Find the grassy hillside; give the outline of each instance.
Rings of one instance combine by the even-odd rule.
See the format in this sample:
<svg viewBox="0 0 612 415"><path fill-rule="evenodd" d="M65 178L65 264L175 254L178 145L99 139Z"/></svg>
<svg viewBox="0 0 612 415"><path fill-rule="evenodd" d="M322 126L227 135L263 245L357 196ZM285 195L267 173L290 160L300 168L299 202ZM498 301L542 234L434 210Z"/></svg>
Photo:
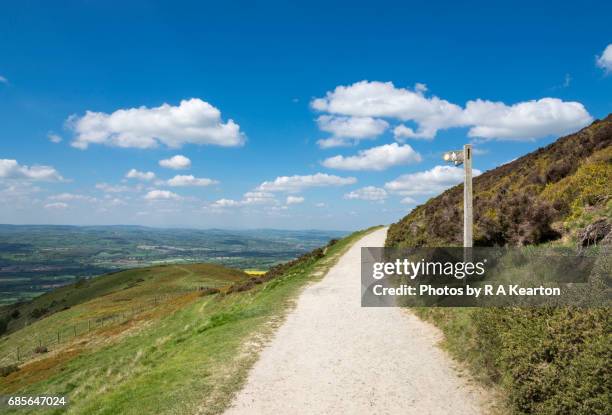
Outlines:
<svg viewBox="0 0 612 415"><path fill-rule="evenodd" d="M612 210L612 114L605 119L598 121L576 133L562 138L547 146L507 164L486 172L474 179L474 239L476 245L532 244L558 239L564 236L576 238L577 226L593 221L598 217L609 217ZM463 184L452 188L416 208L400 221L390 227L387 240L387 246L439 246L462 245Z"/></svg>
<svg viewBox="0 0 612 415"><path fill-rule="evenodd" d="M45 300L71 298L71 308L58 311L6 336L0 337L0 359L8 363L14 361L16 347L25 342L35 343L38 333L54 332L59 328L112 313L121 317L72 336L65 342L52 345L48 352L36 353L18 363L18 370L0 378L0 394L31 395L41 393L48 395L68 395L71 404L57 413L91 414L194 413L213 414L223 410L243 381L259 350L293 303L294 298L305 284L322 276L335 261L364 231L345 238L322 249L318 249L288 264L273 268L263 276L249 276L239 271L208 265L154 267L101 277L99 282L93 279L89 287L72 286L48 295ZM15 413L33 413L37 410L16 409ZM213 289L197 289L201 286L217 287L220 293Z"/></svg>
<svg viewBox="0 0 612 415"><path fill-rule="evenodd" d="M9 333L33 323L41 318L48 317L59 311L67 310L80 304L104 297L104 301L97 301L102 307L91 307L92 313L83 314L80 308L78 312L81 319L94 319L107 314L124 312L154 302L161 292L167 295L192 291L201 287L218 287L229 283L247 280L249 276L243 272L212 264L188 264L184 265L165 265L131 270L109 274L91 279L78 281L42 295L28 302L0 307L0 317L7 321L7 332Z"/></svg>
<svg viewBox="0 0 612 415"><path fill-rule="evenodd" d="M612 332L612 314L610 308L581 309L569 308L422 308L415 310L418 315L438 325L445 334L444 346L458 359L467 363L477 378L500 388L507 399L508 412L519 414L612 414ZM475 241L477 245L496 245L559 244L577 247L598 242L608 254L612 235L612 114L604 120L596 122L577 133L561 138L552 144L475 178L474 183ZM417 208L390 228L386 245L391 246L460 246L462 237L462 186L456 186ZM609 255L600 257L595 272L610 278L611 260Z"/></svg>

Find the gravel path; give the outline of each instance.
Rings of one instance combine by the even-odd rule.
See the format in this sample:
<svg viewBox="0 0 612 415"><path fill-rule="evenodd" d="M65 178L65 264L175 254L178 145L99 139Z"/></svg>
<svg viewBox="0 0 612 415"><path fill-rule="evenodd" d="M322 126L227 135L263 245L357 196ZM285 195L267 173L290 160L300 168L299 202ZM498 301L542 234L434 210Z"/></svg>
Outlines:
<svg viewBox="0 0 612 415"><path fill-rule="evenodd" d="M270 343L262 352L260 358L251 371L245 386L238 394L227 414L271 414L275 415L296 414L383 414L456 415L484 413L480 406L484 396L458 374L448 356L435 345L441 339L438 330L404 310L397 308L360 308L360 247L365 246L383 246L387 229L382 229L365 236L345 253L322 281L307 287L301 295L296 306Z"/></svg>

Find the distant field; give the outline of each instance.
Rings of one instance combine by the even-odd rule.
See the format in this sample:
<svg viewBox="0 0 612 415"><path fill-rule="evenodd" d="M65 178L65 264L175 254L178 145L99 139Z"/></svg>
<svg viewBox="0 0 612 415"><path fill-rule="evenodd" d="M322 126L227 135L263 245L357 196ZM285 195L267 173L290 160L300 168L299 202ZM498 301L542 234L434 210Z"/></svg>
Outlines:
<svg viewBox="0 0 612 415"><path fill-rule="evenodd" d="M345 232L256 230L242 231L178 229L161 229L136 226L46 226L30 225L24 226L0 225L0 305L28 300L53 289L73 282L82 277L86 278L114 271L160 264L218 263L234 268L264 271L273 265L289 260L326 243L331 239L344 236Z"/></svg>

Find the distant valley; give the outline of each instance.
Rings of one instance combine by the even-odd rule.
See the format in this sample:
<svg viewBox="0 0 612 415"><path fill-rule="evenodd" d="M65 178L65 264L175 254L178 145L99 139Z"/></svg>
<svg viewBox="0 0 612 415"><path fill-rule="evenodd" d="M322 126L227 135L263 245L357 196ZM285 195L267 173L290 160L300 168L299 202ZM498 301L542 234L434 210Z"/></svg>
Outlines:
<svg viewBox="0 0 612 415"><path fill-rule="evenodd" d="M202 262L215 263L241 269L265 270L271 266L294 258L319 246L324 245L331 239L342 237L347 232L310 230L298 231L270 230L266 229L233 231L216 229L199 230L193 229L167 229L136 226L104 226L0 225L0 305L26 300L80 278L85 278L119 270L165 263L189 263Z"/></svg>

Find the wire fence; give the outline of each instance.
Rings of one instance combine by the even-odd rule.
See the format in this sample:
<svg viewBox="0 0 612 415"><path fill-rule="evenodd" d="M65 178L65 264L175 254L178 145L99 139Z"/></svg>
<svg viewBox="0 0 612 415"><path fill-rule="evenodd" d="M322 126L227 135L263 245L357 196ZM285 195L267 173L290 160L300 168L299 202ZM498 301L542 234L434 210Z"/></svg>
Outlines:
<svg viewBox="0 0 612 415"><path fill-rule="evenodd" d="M157 295L147 303L131 307L123 311L90 318L68 325L63 326L55 330L49 330L42 332L34 332L29 338L18 343L10 346L10 350L0 357L0 367L4 367L14 365L19 365L27 361L36 356L48 353L79 337L102 328L121 324L132 319L137 315L150 310L154 309L170 300L195 291L202 291L201 286L200 288L181 291L177 293Z"/></svg>

